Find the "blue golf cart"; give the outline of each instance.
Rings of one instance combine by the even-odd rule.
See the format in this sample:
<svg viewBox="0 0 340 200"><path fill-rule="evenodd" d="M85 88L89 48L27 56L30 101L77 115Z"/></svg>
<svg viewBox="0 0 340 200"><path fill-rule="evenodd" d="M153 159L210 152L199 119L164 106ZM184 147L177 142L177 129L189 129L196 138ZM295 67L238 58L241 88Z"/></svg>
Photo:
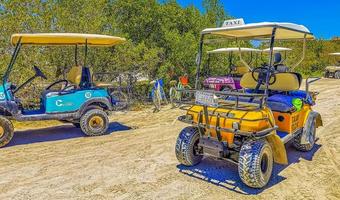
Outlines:
<svg viewBox="0 0 340 200"><path fill-rule="evenodd" d="M14 130L11 120L22 121L56 120L73 123L75 126L80 128L85 135L92 136L102 135L106 133L109 125L108 114L112 111L119 102L115 97L110 95L107 88L103 84L92 82L91 70L86 65L87 50L89 46L103 46L108 47L123 43L126 39L118 37L104 35L88 34L62 33L41 33L37 34L14 34L11 38L11 42L15 47L10 62L4 75L0 87L0 147L4 146L9 143L13 136ZM28 45L55 46L74 46L76 50L75 55L76 65L70 69L65 79L55 81L45 88L40 97L40 105L38 109L29 110L24 108L19 98L16 97L16 93L25 86L37 78L48 79L38 66L33 67L35 74L30 78L19 86L9 82L9 75L10 75L21 48ZM85 51L84 66L77 65L77 46L84 46ZM59 85L59 89L52 89Z"/></svg>

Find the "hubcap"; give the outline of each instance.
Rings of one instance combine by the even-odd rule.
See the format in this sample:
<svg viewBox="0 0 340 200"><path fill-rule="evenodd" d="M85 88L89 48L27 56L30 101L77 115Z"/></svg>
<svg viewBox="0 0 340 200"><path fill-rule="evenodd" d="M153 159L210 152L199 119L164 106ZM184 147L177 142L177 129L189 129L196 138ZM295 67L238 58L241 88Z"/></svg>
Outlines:
<svg viewBox="0 0 340 200"><path fill-rule="evenodd" d="M261 162L261 169L262 173L265 173L267 171L268 165L268 157L265 153L262 157Z"/></svg>
<svg viewBox="0 0 340 200"><path fill-rule="evenodd" d="M101 117L97 116L94 116L90 119L89 124L91 127L96 129L101 128L104 126L104 121Z"/></svg>
<svg viewBox="0 0 340 200"><path fill-rule="evenodd" d="M4 131L3 127L0 126L0 138L4 135Z"/></svg>

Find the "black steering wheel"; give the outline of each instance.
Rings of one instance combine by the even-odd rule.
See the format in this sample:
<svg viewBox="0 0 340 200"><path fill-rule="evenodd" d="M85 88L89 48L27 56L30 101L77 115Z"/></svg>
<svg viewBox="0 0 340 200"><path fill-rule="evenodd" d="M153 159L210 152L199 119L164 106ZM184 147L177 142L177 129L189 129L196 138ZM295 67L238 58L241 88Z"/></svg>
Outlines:
<svg viewBox="0 0 340 200"><path fill-rule="evenodd" d="M252 77L258 84L259 85L264 85L266 81L267 73L270 73L269 78L269 85L273 85L276 81L276 76L274 72L268 67L257 67L259 68L254 68L252 71ZM258 73L258 75L256 78L255 73Z"/></svg>
<svg viewBox="0 0 340 200"><path fill-rule="evenodd" d="M40 77L46 80L47 80L47 78L44 73L40 70L38 66L34 66L33 68L35 72L35 75L36 77Z"/></svg>
<svg viewBox="0 0 340 200"><path fill-rule="evenodd" d="M47 86L45 90L48 90L54 86L61 83L65 83L65 85L63 89L63 90L68 87L69 83L69 81L64 79L63 80L59 80L53 83L48 86Z"/></svg>

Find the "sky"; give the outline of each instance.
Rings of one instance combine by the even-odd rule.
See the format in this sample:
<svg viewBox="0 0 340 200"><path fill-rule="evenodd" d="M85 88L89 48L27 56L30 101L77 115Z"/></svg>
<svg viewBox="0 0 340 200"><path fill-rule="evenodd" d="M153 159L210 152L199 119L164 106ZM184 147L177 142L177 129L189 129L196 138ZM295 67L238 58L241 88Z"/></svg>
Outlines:
<svg viewBox="0 0 340 200"><path fill-rule="evenodd" d="M221 0L226 12L230 15L236 18L244 18L245 23L264 22L288 22L300 24L306 26L317 38L330 39L335 36L340 36L340 0ZM202 0L177 0L180 5L184 6L194 5L203 12L202 4Z"/></svg>

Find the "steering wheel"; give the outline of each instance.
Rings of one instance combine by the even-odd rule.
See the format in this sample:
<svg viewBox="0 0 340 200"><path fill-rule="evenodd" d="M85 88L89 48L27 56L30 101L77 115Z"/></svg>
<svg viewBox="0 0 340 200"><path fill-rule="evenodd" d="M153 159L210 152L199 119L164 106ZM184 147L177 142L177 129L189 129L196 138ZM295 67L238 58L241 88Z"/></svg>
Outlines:
<svg viewBox="0 0 340 200"><path fill-rule="evenodd" d="M257 67L259 68L254 68L252 71L252 78L260 85L261 85L265 84L267 73L270 73L269 78L269 85L273 85L276 81L276 77L275 73L274 73L267 67ZM257 71L258 75L256 78L255 74ZM273 81L270 81L271 80Z"/></svg>
<svg viewBox="0 0 340 200"><path fill-rule="evenodd" d="M47 80L47 78L44 73L40 70L38 66L34 66L33 68L35 72L35 76L40 77L46 80Z"/></svg>
<svg viewBox="0 0 340 200"><path fill-rule="evenodd" d="M65 83L65 85L63 89L62 90L62 91L69 86L69 81L64 79L63 80L59 80L51 84L47 87L46 88L45 90L48 90L54 86L61 83Z"/></svg>

